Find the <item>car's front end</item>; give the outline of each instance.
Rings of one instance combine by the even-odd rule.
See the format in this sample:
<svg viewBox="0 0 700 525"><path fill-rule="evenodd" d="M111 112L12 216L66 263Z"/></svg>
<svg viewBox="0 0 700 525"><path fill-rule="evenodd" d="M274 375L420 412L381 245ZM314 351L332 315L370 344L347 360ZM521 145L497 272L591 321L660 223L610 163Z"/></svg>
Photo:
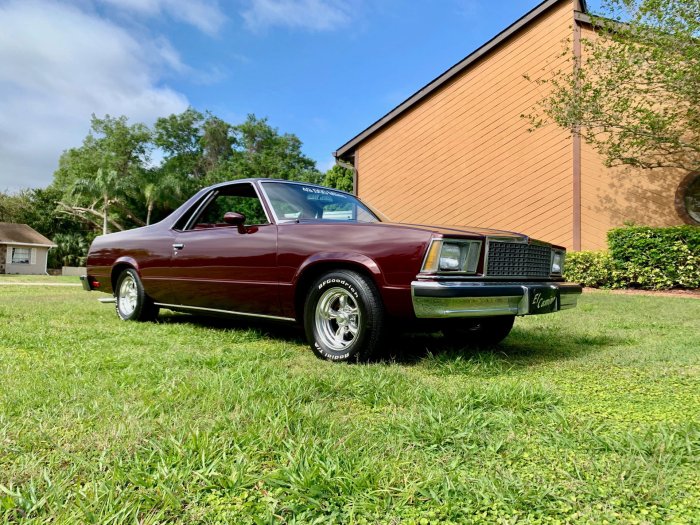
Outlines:
<svg viewBox="0 0 700 525"><path fill-rule="evenodd" d="M499 316L519 316L550 313L575 307L582 289L579 284L565 282L563 275L566 252L564 248L533 240L523 236L485 235L474 239L439 235L433 238L426 252L421 270L411 285L413 307L416 317L424 319L479 318Z"/></svg>

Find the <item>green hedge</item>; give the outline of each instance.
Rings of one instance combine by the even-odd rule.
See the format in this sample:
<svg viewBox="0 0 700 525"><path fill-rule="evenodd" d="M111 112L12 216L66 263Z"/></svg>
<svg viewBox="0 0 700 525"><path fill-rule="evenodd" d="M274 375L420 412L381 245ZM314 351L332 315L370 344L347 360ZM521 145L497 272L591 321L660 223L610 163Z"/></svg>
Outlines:
<svg viewBox="0 0 700 525"><path fill-rule="evenodd" d="M565 264L565 277L568 281L580 283L589 287L610 287L613 270L613 266L612 259L609 253L605 252L584 251L567 253Z"/></svg>
<svg viewBox="0 0 700 525"><path fill-rule="evenodd" d="M684 226L657 228L635 226L615 229L608 232L608 240L609 252L575 252L567 254L565 269L565 277L570 281L582 283L587 286L619 288L628 287L652 289L687 288L700 288L700 227Z"/></svg>

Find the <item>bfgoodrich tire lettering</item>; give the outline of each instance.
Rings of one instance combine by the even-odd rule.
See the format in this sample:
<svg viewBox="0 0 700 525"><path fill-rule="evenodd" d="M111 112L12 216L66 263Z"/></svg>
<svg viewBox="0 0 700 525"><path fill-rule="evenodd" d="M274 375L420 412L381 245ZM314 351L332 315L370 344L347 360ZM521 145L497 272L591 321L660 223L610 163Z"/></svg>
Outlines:
<svg viewBox="0 0 700 525"><path fill-rule="evenodd" d="M116 314L123 320L150 321L157 317L159 309L153 303L150 297L147 296L137 272L130 268L125 270L119 275L115 289L116 305Z"/></svg>
<svg viewBox="0 0 700 525"><path fill-rule="evenodd" d="M335 361L355 361L369 359L380 346L385 327L384 309L376 287L372 281L360 273L348 270L337 270L325 274L314 283L308 292L304 310L304 325L307 338L315 354L324 359Z"/></svg>

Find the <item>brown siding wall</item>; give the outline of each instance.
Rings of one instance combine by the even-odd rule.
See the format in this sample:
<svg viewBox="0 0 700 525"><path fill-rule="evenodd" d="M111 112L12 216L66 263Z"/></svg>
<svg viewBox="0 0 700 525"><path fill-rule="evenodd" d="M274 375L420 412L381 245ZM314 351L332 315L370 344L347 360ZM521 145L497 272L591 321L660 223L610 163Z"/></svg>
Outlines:
<svg viewBox="0 0 700 525"><path fill-rule="evenodd" d="M607 248L606 235L608 230L615 227L623 226L625 222L654 226L670 226L684 223L675 209L675 196L677 188L687 173L677 170L643 170L627 167L607 168L599 154L589 145L584 142L582 146L581 167L581 212L582 250L598 250ZM595 38L595 32L589 27L583 26L582 37L588 39Z"/></svg>
<svg viewBox="0 0 700 525"><path fill-rule="evenodd" d="M572 247L572 176L573 150L570 134L554 127L528 132L529 122L520 115L528 112L543 95L543 88L524 78L524 73L535 79L552 69L570 67L566 57L558 57L563 45L572 37L573 3L563 2L524 30L363 143L358 148L359 195L397 221L478 226L521 231L537 238Z"/></svg>
<svg viewBox="0 0 700 525"><path fill-rule="evenodd" d="M606 237L607 231L612 228L622 226L627 222L652 226L669 226L683 223L675 208L675 191L687 173L675 170L641 170L627 167L611 168L605 167L601 158L592 147L584 143L582 147L582 250L598 250L607 248Z"/></svg>

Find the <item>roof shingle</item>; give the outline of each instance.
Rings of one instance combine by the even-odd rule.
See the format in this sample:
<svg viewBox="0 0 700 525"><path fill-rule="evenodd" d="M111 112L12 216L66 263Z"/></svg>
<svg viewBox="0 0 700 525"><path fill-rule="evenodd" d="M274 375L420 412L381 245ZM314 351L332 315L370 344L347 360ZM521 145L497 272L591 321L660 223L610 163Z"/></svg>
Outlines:
<svg viewBox="0 0 700 525"><path fill-rule="evenodd" d="M10 223L0 222L0 244L10 244L14 243L29 244L54 247L57 246L52 241L39 233L26 224Z"/></svg>

